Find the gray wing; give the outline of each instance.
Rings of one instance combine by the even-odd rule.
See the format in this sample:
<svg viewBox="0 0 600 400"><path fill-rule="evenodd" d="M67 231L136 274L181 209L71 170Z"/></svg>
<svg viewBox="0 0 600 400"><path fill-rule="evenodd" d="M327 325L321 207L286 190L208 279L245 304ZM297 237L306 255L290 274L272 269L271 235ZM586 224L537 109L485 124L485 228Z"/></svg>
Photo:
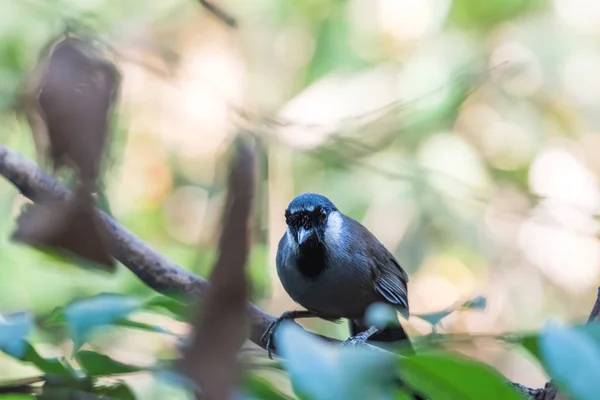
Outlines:
<svg viewBox="0 0 600 400"><path fill-rule="evenodd" d="M404 309L408 312L409 308L408 301L407 285L408 281L408 275L399 264L395 258L385 247L368 229L358 222L350 218L348 218L355 227L355 229L363 231L363 237L371 237L370 245L362 248L370 264L374 285L374 289L382 296L384 301L396 306Z"/></svg>

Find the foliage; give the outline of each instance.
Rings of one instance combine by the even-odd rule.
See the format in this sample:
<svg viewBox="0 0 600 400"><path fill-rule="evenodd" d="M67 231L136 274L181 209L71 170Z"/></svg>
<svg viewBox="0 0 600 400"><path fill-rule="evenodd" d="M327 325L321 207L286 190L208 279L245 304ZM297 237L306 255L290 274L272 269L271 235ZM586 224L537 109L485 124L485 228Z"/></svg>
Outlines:
<svg viewBox="0 0 600 400"><path fill-rule="evenodd" d="M284 361L283 366L272 364L257 365L245 370L240 389L244 399L282 400L290 398L261 375L261 371L288 371L296 396L303 399L325 400L336 399L403 399L414 391L432 400L497 399L518 399L522 396L512 388L500 374L484 363L456 354L434 350L422 350L416 355L401 355L390 352L344 347L322 341L291 324L283 324L276 335ZM175 359L161 359L149 366L131 365L90 349L109 328L123 327L148 331L148 324L130 324L129 315L138 311L185 319L178 302L162 296L143 299L108 293L88 298L80 299L57 309L37 325L25 313L2 317L3 325L0 347L9 355L22 362L34 365L41 373L40 379L44 381L41 398L49 393L85 393L125 400L138 398L122 379L107 386L103 378L110 377L126 378L131 373L152 373L159 379L164 371L173 374L170 366ZM600 324L565 327L550 325L537 335L514 336L512 341L533 352L549 374L572 398L585 400L595 398L598 389L595 375L600 363ZM40 355L31 333L40 330L53 330L65 326L66 339L78 344L72 354L66 354L57 358ZM185 380L170 379L170 385L180 386ZM165 332L159 326L151 330L158 334ZM0 382L2 388L10 387L12 382ZM79 345L85 345L87 349L79 349ZM398 379L405 383L398 386Z"/></svg>
<svg viewBox="0 0 600 400"><path fill-rule="evenodd" d="M474 209L484 208L505 185L535 206L543 202L539 194L529 193L529 176L533 155L528 152L514 167L501 163L490 144L499 140L477 126L465 151L456 151L462 161L472 158L474 176L483 176L481 185L472 185L437 165L435 170L423 160L428 140L442 137L444 153L468 140L439 133L464 123L461 111L468 96L488 78L488 55L499 49L485 47L502 35L503 23L510 27L511 52L542 61L533 64L551 83L563 43L537 31L545 18L533 18L525 25L516 24L544 8L537 0L465 0L420 2L439 5L440 15L431 30L447 28L451 34L418 43L422 50L409 54L410 40L393 42L396 24L378 35L362 22L368 19L359 1L309 0L300 2L268 1L249 10L234 2L243 16L260 12L261 30L269 25L268 38L274 37L279 52L300 51L285 41L292 37L309 49L303 66L289 66L301 56L265 57L265 65L253 66L254 70L293 70L284 85L273 85L272 76L253 102L259 104L275 100L278 107L292 94L327 83L329 77L350 82L366 80L371 91L371 72L381 65L404 63L400 82L409 95L423 96L413 103L399 102L335 124L343 127L326 138L321 145L293 158L288 179L303 188L330 190L339 194L341 208L357 218L366 215L375 192L411 210L410 224L395 251L412 273L432 255L449 253L475 270L488 255L488 246L477 236L484 224L473 217ZM161 296L143 297L149 291L128 272L120 270L114 278L68 269L73 260L2 243L0 281L4 282L1 309L33 309L33 313L11 313L0 318L0 349L6 357L39 370L30 383L0 379L0 393L30 391L33 395L0 394L0 399L61 398L135 399L144 397L129 386L131 374L150 374L160 383L188 393L192 383L178 375L177 355L157 353L149 365L130 364L104 351L101 343L126 331L137 339L149 334L167 336L186 350L187 340L159 322L136 319L139 314L190 323L192 314L189 304ZM457 335L438 333L447 316L459 311L485 309L487 300L480 297L437 312L410 315L431 325L432 333L414 341L421 345L416 356L399 348L386 353L359 348L343 348L319 340L292 326L283 326L278 335L282 345L283 365L255 360L243 372L238 397L245 399L291 399L278 383L291 381L294 396L307 400L352 399L410 399L414 391L432 400L493 399L516 399L520 396L498 371L478 360L438 348L453 343ZM171 40L166 24L186 23L192 6L190 1L152 2L87 2L64 0L51 2L0 0L5 25L0 32L0 103L3 141L25 152L32 152L32 145L16 133L26 128L10 112L20 110L18 87L35 62L35 55L64 28L87 33L112 51L114 57L128 65L128 57L115 50L123 36L122 21L135 18L145 31L154 29ZM555 383L574 400L597 399L600 364L600 328L597 324L562 326L548 325L538 333L487 335L486 340L499 340L526 350ZM521 125L536 133L517 137L541 146L542 137L573 136L573 109L562 103L577 92L583 104L590 95L573 89L562 98L545 98L553 89L528 98L521 86L504 77L480 96L484 114L506 114L502 127ZM181 265L205 274L217 252L211 246L183 243L165 233L163 198L157 195L152 201L136 202L118 218ZM144 136L145 155L167 172L170 192L187 184L202 188L214 205L223 193L212 183L212 174L189 174L177 154L158 152ZM259 298L268 292L266 229L260 227L247 270ZM367 318L377 326L397 323L395 311L375 304ZM7 221L14 211L13 189L0 199L0 212ZM178 57L155 41L151 56L169 64ZM213 365L205 350L221 351L220 347L207 343L193 358L209 370ZM125 147L125 128L116 126L113 147ZM238 343L221 343L233 360ZM276 119L266 130L297 123ZM110 209L107 193L99 193L104 209ZM475 341L477 336L461 335L461 342ZM6 237L13 227L6 223L1 237ZM50 344L56 352L51 356L42 350ZM215 333L226 341L226 326ZM216 326L219 321L218 311L209 318ZM28 283L29 297L23 295L23 282ZM144 86L142 98L154 95ZM244 330L234 323L236 336ZM59 303L65 306L45 314ZM241 37L252 37L251 28ZM166 353L179 351L173 346Z"/></svg>

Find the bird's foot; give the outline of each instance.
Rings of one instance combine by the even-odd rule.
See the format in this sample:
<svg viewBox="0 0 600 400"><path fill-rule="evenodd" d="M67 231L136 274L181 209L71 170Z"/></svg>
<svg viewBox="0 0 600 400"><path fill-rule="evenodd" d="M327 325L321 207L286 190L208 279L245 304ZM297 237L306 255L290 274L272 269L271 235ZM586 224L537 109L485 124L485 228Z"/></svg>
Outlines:
<svg viewBox="0 0 600 400"><path fill-rule="evenodd" d="M371 336L377 332L377 328L372 327L365 331L360 333L354 336L348 338L348 339L341 343L341 347L345 347L349 346L356 347L365 345L367 341Z"/></svg>
<svg viewBox="0 0 600 400"><path fill-rule="evenodd" d="M364 345L367 341L368 340L368 336L364 332L351 337L347 339L341 343L341 347L356 347Z"/></svg>
<svg viewBox="0 0 600 400"><path fill-rule="evenodd" d="M272 322L270 324L266 331L265 331L261 337L261 343L266 343L265 347L267 351L268 358L272 360L272 352L275 348L273 344L274 335L279 326L282 322L286 320L295 319L297 312L293 311L287 311L289 312L284 312L281 316Z"/></svg>

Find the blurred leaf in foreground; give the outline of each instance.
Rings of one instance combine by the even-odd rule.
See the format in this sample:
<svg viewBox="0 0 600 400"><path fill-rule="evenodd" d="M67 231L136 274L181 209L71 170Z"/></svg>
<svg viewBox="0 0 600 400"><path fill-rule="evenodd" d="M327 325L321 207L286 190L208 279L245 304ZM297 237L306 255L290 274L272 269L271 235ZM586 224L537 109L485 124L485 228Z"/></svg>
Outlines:
<svg viewBox="0 0 600 400"><path fill-rule="evenodd" d="M97 189L95 185L103 157L108 134L109 119L120 83L120 76L113 64L101 58L87 42L67 36L54 45L38 67L40 86L32 92L38 97L38 111L45 126L42 130L39 125L39 118L29 118L35 141L40 142L40 135L46 133L50 157L56 169L67 164L77 173L77 187L74 198L64 200L36 199L40 203L29 208L18 220L18 225L13 239L39 247L66 251L104 266L113 272L115 264L106 246L106 228L100 219L94 203L93 194Z"/></svg>
<svg viewBox="0 0 600 400"><path fill-rule="evenodd" d="M106 355L101 354L93 351L83 350L77 352L75 356L80 366L86 373L89 377L102 376L117 375L143 371L147 370L149 368L125 364L115 360Z"/></svg>
<svg viewBox="0 0 600 400"><path fill-rule="evenodd" d="M276 332L276 339L295 390L300 397L305 396L312 400L339 400L389 399L396 388L396 357L389 353L376 351L359 347L342 347L328 343L309 334L291 322L284 322Z"/></svg>
<svg viewBox="0 0 600 400"><path fill-rule="evenodd" d="M69 165L75 168L83 181L93 182L97 178L107 139L110 115L118 92L120 76L113 64L100 56L90 44L74 37L67 36L58 42L51 50L48 58L44 61L45 65L38 93L39 107L47 127L51 158L55 166Z"/></svg>
<svg viewBox="0 0 600 400"><path fill-rule="evenodd" d="M108 235L105 227L93 205L92 198L84 199L83 194L64 201L53 201L32 205L20 215L17 221L17 231L12 235L13 240L29 244L44 250L60 250L93 262L93 266L110 271L114 271L115 264L106 247L106 239Z"/></svg>
<svg viewBox="0 0 600 400"><path fill-rule="evenodd" d="M292 398L282 393L272 384L267 380L255 374L247 373L244 379L244 392L250 399L271 400L292 400Z"/></svg>
<svg viewBox="0 0 600 400"><path fill-rule="evenodd" d="M600 350L599 343L594 341L591 337L576 329L549 324L540 334L539 345L542 360L550 376L557 382L559 387L575 399L582 400L590 400L597 399L600 392L600 381L597 376L600 369Z"/></svg>
<svg viewBox="0 0 600 400"><path fill-rule="evenodd" d="M55 377L65 380L74 380L78 379L76 372L67 364L56 358L50 357L51 358L42 357L31 343L26 343L26 350L24 354L20 359L23 361L28 362L34 365L43 372L46 376Z"/></svg>
<svg viewBox="0 0 600 400"><path fill-rule="evenodd" d="M400 367L403 378L410 387L416 391L433 400L523 400L522 396L509 386L505 378L489 366L476 361L453 355L439 354L424 354L401 358Z"/></svg>
<svg viewBox="0 0 600 400"><path fill-rule="evenodd" d="M254 195L255 173L255 155L249 144L241 137L234 142L235 152L229 176L227 207L219 247L219 255L210 278L210 282L194 321L194 331L190 345L185 351L182 366L187 375L197 383L207 398L213 400L226 400L230 399L238 378L237 354L246 336L247 308L247 280L245 269L250 247L250 220Z"/></svg>
<svg viewBox="0 0 600 400"><path fill-rule="evenodd" d="M459 310L463 309L482 310L486 308L487 302L486 297L479 296L471 300L467 301L459 306L451 307L445 310L433 313L423 314L412 314L419 318L424 320L432 325L438 325L441 321L443 319L452 313Z"/></svg>
<svg viewBox="0 0 600 400"><path fill-rule="evenodd" d="M0 350L18 359L22 358L26 351L27 347L27 343L25 339L29 333L33 325L33 320L30 314L23 312L10 315L4 317L0 316Z"/></svg>
<svg viewBox="0 0 600 400"><path fill-rule="evenodd" d="M74 343L74 349L77 350L88 340L89 336L99 328L107 326L115 323L141 307L143 303L137 299L125 296L105 293L94 296L89 298L76 300L71 304L63 309L62 313L68 326L69 332Z"/></svg>

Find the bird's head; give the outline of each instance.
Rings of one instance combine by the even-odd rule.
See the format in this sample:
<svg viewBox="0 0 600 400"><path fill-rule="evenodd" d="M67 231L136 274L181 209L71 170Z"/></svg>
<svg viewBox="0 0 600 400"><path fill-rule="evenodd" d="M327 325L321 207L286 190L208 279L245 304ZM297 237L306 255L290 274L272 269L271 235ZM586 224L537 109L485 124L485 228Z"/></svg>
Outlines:
<svg viewBox="0 0 600 400"><path fill-rule="evenodd" d="M285 212L286 223L288 227L288 233L291 237L299 247L312 247L324 242L326 230L331 228L329 219L332 215L336 218L339 218L339 213L335 205L328 199L322 195L311 193L304 193L293 199L288 206Z"/></svg>

